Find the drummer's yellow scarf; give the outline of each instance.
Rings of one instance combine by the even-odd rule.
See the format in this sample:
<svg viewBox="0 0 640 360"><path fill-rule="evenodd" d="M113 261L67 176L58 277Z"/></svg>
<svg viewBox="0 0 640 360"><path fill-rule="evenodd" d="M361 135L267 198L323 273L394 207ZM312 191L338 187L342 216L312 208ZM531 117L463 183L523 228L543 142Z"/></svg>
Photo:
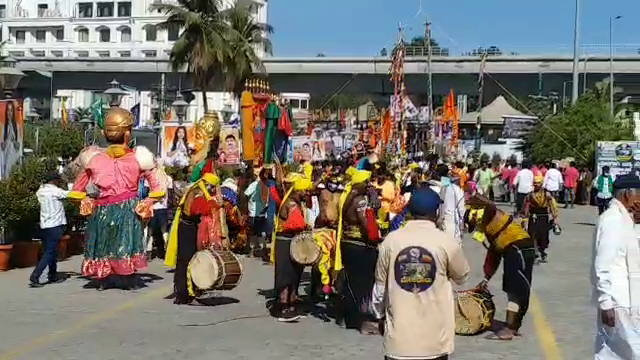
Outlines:
<svg viewBox="0 0 640 360"><path fill-rule="evenodd" d="M339 221L335 254L335 263L334 267L335 271L339 271L343 269L343 265L341 255L341 242L343 234L343 211L346 200L348 196L352 190L354 184L362 183L368 181L371 177L371 172L364 170L358 170L352 173L351 180L345 187L345 191L341 194L340 198L339 207Z"/></svg>
<svg viewBox="0 0 640 360"><path fill-rule="evenodd" d="M207 201L211 200L211 195L207 189L206 184L215 185L219 184L219 179L216 175L210 174L205 174L205 176L189 187L182 197L176 210L170 231L165 258L165 265L169 267L175 267L177 260L178 230L178 225L182 212L182 208L189 192L197 187L202 191Z"/></svg>

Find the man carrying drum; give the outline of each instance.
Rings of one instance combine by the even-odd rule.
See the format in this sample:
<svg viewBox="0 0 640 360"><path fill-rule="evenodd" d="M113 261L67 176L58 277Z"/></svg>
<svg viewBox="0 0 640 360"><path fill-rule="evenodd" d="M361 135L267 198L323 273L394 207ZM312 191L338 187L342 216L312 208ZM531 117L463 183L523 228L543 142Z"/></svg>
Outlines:
<svg viewBox="0 0 640 360"><path fill-rule="evenodd" d="M278 295L276 310L279 322L296 322L302 317L296 307L297 292L304 266L296 263L291 257L290 250L293 237L308 229L305 219L302 201L307 192L311 190L313 185L310 179L301 175L292 178L293 184L284 196L275 221L274 241L271 250L271 260L275 265L275 289Z"/></svg>
<svg viewBox="0 0 640 360"><path fill-rule="evenodd" d="M368 199L368 189L371 172L364 170L356 170L352 172L351 179L340 199L340 216L335 264L335 271L343 270L339 278L338 290L339 294L336 300L337 315L336 320L340 325L344 324L348 328L357 328L364 334L378 334L377 322L373 318L370 310L371 304L370 297L374 282L374 274L378 254L377 249L377 244L380 239L376 217Z"/></svg>
<svg viewBox="0 0 640 360"><path fill-rule="evenodd" d="M469 219L473 219L470 227L475 228L473 236L475 240L482 243L488 249L483 268L485 277L476 288L486 289L488 283L496 272L503 259L503 289L506 293L508 299L506 315L506 326L487 338L493 340L510 340L517 335L529 306L533 268L535 260L535 250L533 241L525 229L519 224L513 221L513 217L500 210L490 200L480 195L474 195L470 200L470 211L477 214L470 214Z"/></svg>

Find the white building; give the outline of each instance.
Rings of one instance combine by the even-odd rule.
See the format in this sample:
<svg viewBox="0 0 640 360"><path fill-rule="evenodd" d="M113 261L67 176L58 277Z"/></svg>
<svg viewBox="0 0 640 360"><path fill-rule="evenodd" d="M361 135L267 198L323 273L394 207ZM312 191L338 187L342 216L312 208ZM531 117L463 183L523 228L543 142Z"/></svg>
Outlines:
<svg viewBox="0 0 640 360"><path fill-rule="evenodd" d="M152 3L176 3L174 0L0 0L0 40L7 41L4 48L5 53L17 59L26 58L147 58L151 61L168 58L173 42L178 38L180 29L158 30L156 25L166 20L164 15L150 9ZM267 0L223 0L227 7L235 1L247 2L257 22L267 23Z"/></svg>

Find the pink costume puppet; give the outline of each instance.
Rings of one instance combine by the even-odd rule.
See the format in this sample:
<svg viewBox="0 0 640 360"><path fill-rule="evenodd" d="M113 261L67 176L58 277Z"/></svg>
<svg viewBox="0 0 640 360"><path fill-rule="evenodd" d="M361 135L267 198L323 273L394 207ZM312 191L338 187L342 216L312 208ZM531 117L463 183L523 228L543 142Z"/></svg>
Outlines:
<svg viewBox="0 0 640 360"><path fill-rule="evenodd" d="M132 118L131 113L121 108L112 108L107 115L104 132L107 139L111 144L108 148L97 151L93 148L90 155L83 158L83 169L78 176L74 184L71 198L81 200L81 214L90 216L88 221L85 257L82 266L82 275L102 279L112 275L132 275L139 269L146 267L145 249L143 235L144 221L152 216L152 203L166 195L166 189L162 187L166 182L158 178L162 172L152 171L155 166L154 155L144 147L128 148ZM139 179L145 177L152 188L148 198L140 199L138 195ZM98 191L97 198L86 197L87 187L91 182Z"/></svg>

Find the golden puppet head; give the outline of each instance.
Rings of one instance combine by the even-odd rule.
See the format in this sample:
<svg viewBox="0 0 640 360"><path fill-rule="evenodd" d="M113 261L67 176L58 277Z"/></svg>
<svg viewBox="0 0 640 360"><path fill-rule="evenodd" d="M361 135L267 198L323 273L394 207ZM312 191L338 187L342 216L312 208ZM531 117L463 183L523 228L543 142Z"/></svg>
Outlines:
<svg viewBox="0 0 640 360"><path fill-rule="evenodd" d="M221 127L217 112L209 111L195 123L195 134L194 147L195 153L192 157L192 164L196 164L205 159L212 145L217 150L217 145L216 141L219 142L220 127Z"/></svg>
<svg viewBox="0 0 640 360"><path fill-rule="evenodd" d="M131 136L131 131L134 121L133 114L127 110L119 107L113 107L107 111L105 119L103 132L107 141L113 144L128 144Z"/></svg>

